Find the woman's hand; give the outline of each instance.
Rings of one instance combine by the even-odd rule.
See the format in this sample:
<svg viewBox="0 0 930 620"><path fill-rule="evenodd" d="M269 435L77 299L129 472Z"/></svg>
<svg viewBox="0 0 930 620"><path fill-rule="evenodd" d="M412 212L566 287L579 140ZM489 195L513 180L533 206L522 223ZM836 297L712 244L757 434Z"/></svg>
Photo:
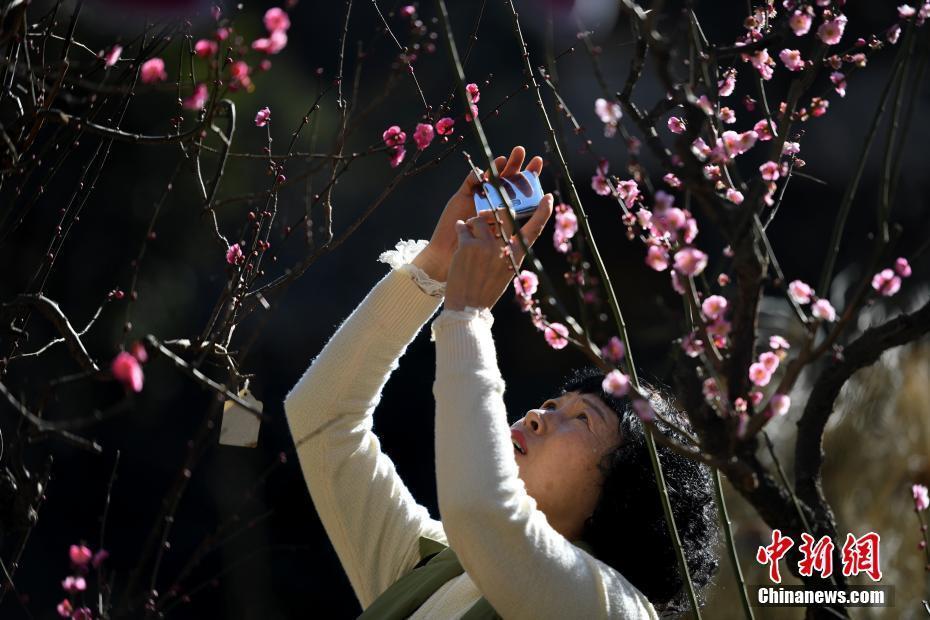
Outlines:
<svg viewBox="0 0 930 620"><path fill-rule="evenodd" d="M447 282L450 263L458 245L458 237L454 225L457 220L467 220L476 214L473 194L480 182L474 173L469 173L456 193L450 198L441 215L427 247L411 263L424 270L429 277L440 282ZM495 159L495 164L501 176L508 177L517 175L521 172L525 157L525 149L521 146L515 146L508 159L500 156ZM536 155L525 168L539 175L543 166L543 160ZM488 177L488 173L484 173L485 181ZM506 213L499 216L506 219Z"/></svg>
<svg viewBox="0 0 930 620"><path fill-rule="evenodd" d="M510 259L505 255L503 242L498 233L493 214L470 217L467 222L459 220L454 223L458 239L458 248L454 254L449 269L445 300L445 308L452 310L462 310L467 306L478 308L491 308L507 288L514 275ZM553 198L551 194L546 194L531 217L519 231L529 248L540 235L553 210ZM515 262L519 268L526 255L517 237L513 235L508 243Z"/></svg>

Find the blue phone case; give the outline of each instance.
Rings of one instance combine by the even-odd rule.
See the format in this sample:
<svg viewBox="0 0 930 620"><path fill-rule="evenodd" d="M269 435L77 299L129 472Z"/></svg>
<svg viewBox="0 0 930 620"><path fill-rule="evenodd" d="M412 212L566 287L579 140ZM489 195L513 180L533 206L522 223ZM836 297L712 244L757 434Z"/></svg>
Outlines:
<svg viewBox="0 0 930 620"><path fill-rule="evenodd" d="M525 170L518 175L506 178L501 177L502 185L507 193L514 210L514 219L528 218L534 211L544 196L542 188L537 175L531 171ZM494 208L499 209L506 207L503 199L496 189L489 182L485 182L474 194L474 199L477 215Z"/></svg>

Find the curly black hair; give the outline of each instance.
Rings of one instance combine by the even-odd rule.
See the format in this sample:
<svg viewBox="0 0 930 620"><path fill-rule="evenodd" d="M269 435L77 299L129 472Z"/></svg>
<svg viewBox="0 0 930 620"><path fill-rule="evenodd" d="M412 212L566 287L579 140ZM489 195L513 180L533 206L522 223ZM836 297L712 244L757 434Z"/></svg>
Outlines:
<svg viewBox="0 0 930 620"><path fill-rule="evenodd" d="M597 558L616 569L648 598L663 616L676 616L690 609L690 602L667 526L645 437L646 429L627 398L618 399L604 392L602 386L604 375L596 367L577 369L565 380L561 391L597 395L617 414L621 433L621 443L605 456L600 466L604 476L601 494L593 514L586 522L582 538L591 545ZM719 566L719 522L710 469L706 466L658 444L657 451L669 494L673 514L699 605L705 605L705 592ZM690 431L688 419L669 404L668 400L654 386L643 384L643 388L652 395L650 405L664 417ZM663 434L681 440L678 433L660 421L656 424Z"/></svg>

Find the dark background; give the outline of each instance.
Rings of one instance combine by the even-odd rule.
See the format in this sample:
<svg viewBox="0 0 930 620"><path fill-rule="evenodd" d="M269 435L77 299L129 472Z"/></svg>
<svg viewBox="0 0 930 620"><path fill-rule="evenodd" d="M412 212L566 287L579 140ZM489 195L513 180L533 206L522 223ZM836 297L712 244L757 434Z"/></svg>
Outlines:
<svg viewBox="0 0 930 620"><path fill-rule="evenodd" d="M283 413L282 399L335 329L387 269L376 257L402 238L428 238L442 207L468 170L457 153L421 175L409 179L337 250L321 259L276 303L245 365L267 417L257 449L214 446L196 469L179 509L156 589L165 590L200 540L235 513L245 522L272 511L208 558L186 583L189 588L223 571L221 578L174 611L178 617L279 618L321 615L343 617L358 613L358 605L310 502ZM68 567L67 547L81 539L98 548L100 517L116 450L121 453L104 542L119 592L194 434L213 398L160 357L146 365L146 385L127 414L95 428L90 435L105 447L100 457L50 442L34 448L36 463L50 450L56 459L46 501L16 577L17 588L34 617L52 617ZM142 147L118 143L79 224L66 244L46 291L76 324L84 324L112 287L128 288L131 267L154 206L179 155L171 146ZM133 332L124 337L125 304L110 304L87 339L91 353L107 361L122 343L152 332L164 339L198 335L226 279L224 257L210 237L186 168L162 213L140 273L139 298L132 310ZM809 165L803 170L826 183L794 178L770 235L786 276L816 283L830 230L894 52L888 49L851 79L847 98L832 96L829 114L806 125L800 153ZM568 133L564 146L625 315L636 360L646 376L668 380L671 340L683 331L679 303L666 278L644 266L642 246L626 240L616 204L589 189L597 158L580 151L581 139ZM256 91L234 95L240 113L235 151L258 153L266 135L250 121L260 106L271 106L275 152L282 150L318 90L314 69L322 67L325 81L334 76L343 3L303 1L291 10L290 42L268 73L254 77ZM433 346L422 333L410 348L385 389L374 428L414 495L438 517L433 465ZM506 293L495 310L495 334L510 414L515 417L553 393L568 370L586 362L577 351L552 351ZM605 139L592 106L598 89L571 15L556 7L555 49L578 48L558 62L561 92L596 146L621 176L628 155L620 138ZM465 72L471 82L494 78L482 89L481 110L490 109L518 86L523 70L505 4L488 2L478 41ZM897 254L907 255L927 237L928 92L925 88L917 104L893 216L904 228ZM79 149L12 244L0 248L3 298L23 289L44 251L57 202L69 195L86 154ZM378 19L369 1L355 0L347 46L345 76L353 76L355 41L375 42L363 72L357 105L363 106L384 87L397 53L389 39L375 35ZM546 140L531 91L517 93L485 127L496 155L520 143L532 154L544 154ZM631 50L628 24L608 2L578 3L603 50L601 59L611 90L623 87ZM335 188L334 233L354 220L392 177L385 155L360 159ZM874 148L845 235L837 267L842 269L866 255L873 230L883 139ZM411 80L401 79L391 94L351 135L346 150L361 150L378 141L385 127L398 123L411 134L422 108ZM143 17L119 2L87 4L77 36L95 50L138 33ZM172 88L140 90L122 127L147 134L164 133L174 110L175 46L165 57ZM48 416L63 420L122 398L118 385L76 386L60 394ZM279 257L273 276L303 256L300 238L282 241L281 228L301 214L302 183L283 192L271 250ZM744 2L716 2L699 5L698 15L711 42L732 42L746 13ZM437 106L453 84L440 33L435 54L423 56L414 64L428 101ZM266 189L268 182L261 160L234 160L223 182L221 196ZM844 42L893 22L890 3L852 3ZM542 63L547 3L517 1L533 61ZM11 374L27 392L69 368L68 357L61 352L34 366L15 367ZM248 41L261 33L261 14L271 3L247 2L241 10L224 6ZM464 47L478 8L478 2L449 2L459 49ZM338 122L332 93L321 102L317 151L328 151ZM555 281L566 264L551 246L551 225L536 248ZM749 72L740 65L740 87L731 99L742 131L759 117L735 105L747 90ZM249 206L237 202L221 212L221 225L233 238ZM649 106L663 94L648 66L635 99ZM706 224L697 243L719 257L719 241ZM0 609L3 618L25 617L25 610L10 595ZM263 320L256 316L240 326L234 342L243 343ZM483 167L481 153L460 121L455 133L467 133L465 147ZM927 274L917 266L906 288L925 287ZM288 460L262 483L258 478L283 452ZM196 36L209 36L210 20L202 16L193 20ZM773 106L783 90L783 70L769 86ZM408 37L403 20L395 15L388 20L402 42ZM419 13L432 31L435 6L426 1ZM677 28L675 3L669 3L668 32ZM181 5L178 10L204 13L205 4ZM554 187L548 160L543 187ZM604 326L596 332L601 343L612 333ZM34 338L41 343L43 327L36 321ZM435 142L422 161L440 152ZM297 148L307 149L306 132Z"/></svg>

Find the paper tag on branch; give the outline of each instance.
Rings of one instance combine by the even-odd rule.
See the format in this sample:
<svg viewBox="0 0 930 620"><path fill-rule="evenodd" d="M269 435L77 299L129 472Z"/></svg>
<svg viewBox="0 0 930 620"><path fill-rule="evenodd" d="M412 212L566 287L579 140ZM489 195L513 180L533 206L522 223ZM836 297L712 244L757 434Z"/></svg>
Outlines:
<svg viewBox="0 0 930 620"><path fill-rule="evenodd" d="M226 445L256 448L260 426L260 418L233 400L227 400L224 404L222 422L219 437L219 444ZM247 385L237 393L240 398L254 409L261 412L264 405L250 393Z"/></svg>

